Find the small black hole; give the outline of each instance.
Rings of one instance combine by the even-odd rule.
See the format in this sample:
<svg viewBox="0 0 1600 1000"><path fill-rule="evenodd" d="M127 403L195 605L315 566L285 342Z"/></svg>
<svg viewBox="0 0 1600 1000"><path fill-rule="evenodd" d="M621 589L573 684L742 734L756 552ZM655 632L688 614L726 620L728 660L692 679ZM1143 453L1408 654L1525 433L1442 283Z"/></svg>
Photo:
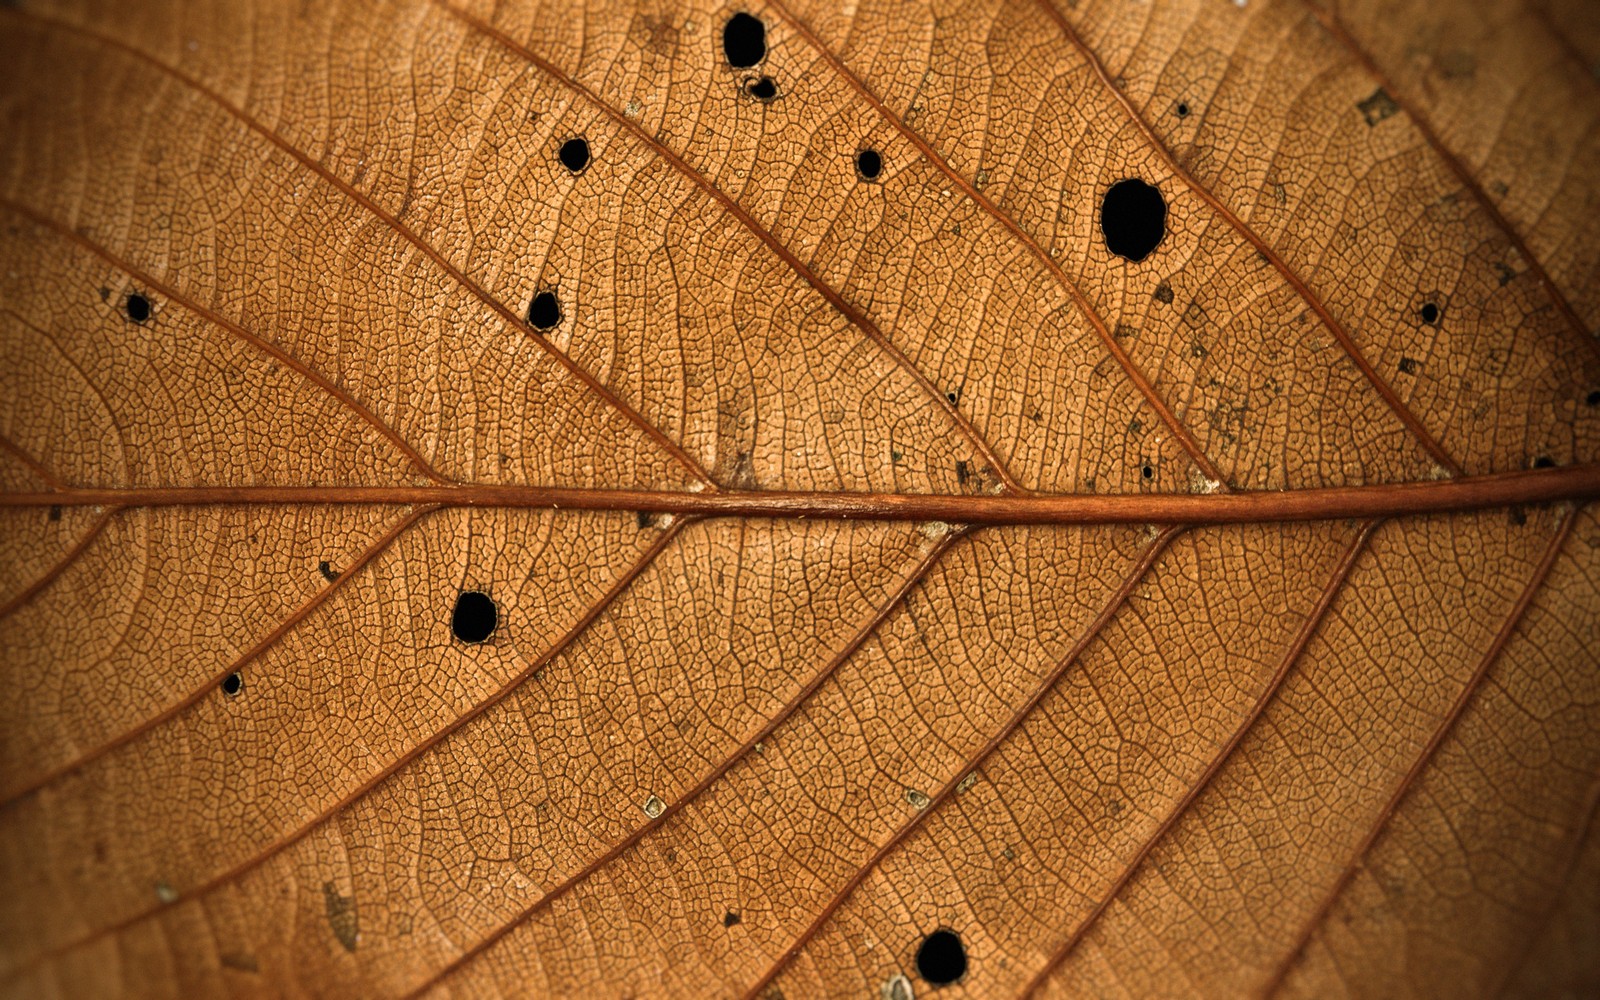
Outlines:
<svg viewBox="0 0 1600 1000"><path fill-rule="evenodd" d="M882 168L882 157L875 149L863 149L857 154L856 165L858 172L863 179L870 181L875 179L880 175Z"/></svg>
<svg viewBox="0 0 1600 1000"><path fill-rule="evenodd" d="M224 694L229 697L237 696L242 690L243 684L242 675L236 671L228 674L221 682L221 689Z"/></svg>
<svg viewBox="0 0 1600 1000"><path fill-rule="evenodd" d="M451 623L453 633L457 639L467 643L480 643L486 640L496 628L498 616L494 601L486 594L479 591L465 591L458 596Z"/></svg>
<svg viewBox="0 0 1600 1000"><path fill-rule="evenodd" d="M963 976L967 967L967 959L964 947L957 933L941 928L926 936L916 954L916 965L918 973L924 980L934 985L943 985L955 982Z"/></svg>
<svg viewBox="0 0 1600 1000"><path fill-rule="evenodd" d="M126 314L133 322L142 324L150 318L152 311L151 302L142 294L134 293L128 296L125 303Z"/></svg>
<svg viewBox="0 0 1600 1000"><path fill-rule="evenodd" d="M1181 102L1177 104L1175 111L1178 117L1182 118L1187 117L1190 113L1190 106L1185 102Z"/></svg>
<svg viewBox="0 0 1600 1000"><path fill-rule="evenodd" d="M1542 455L1535 458L1532 464L1535 469L1551 468L1555 467L1556 463L1551 457Z"/></svg>
<svg viewBox="0 0 1600 1000"><path fill-rule="evenodd" d="M1600 390L1593 390L1586 397L1586 404L1591 407L1596 406L1600 406Z"/></svg>
<svg viewBox="0 0 1600 1000"><path fill-rule="evenodd" d="M588 144L585 139L578 137L567 140L559 149L559 158L563 165L574 174L579 173L589 164L590 154Z"/></svg>
<svg viewBox="0 0 1600 1000"><path fill-rule="evenodd" d="M554 292L546 290L537 294L530 303L527 314L528 322L538 330L551 330L560 322L562 315L558 299Z"/></svg>
<svg viewBox="0 0 1600 1000"><path fill-rule="evenodd" d="M1142 478L1148 481L1154 478L1154 470L1152 466L1148 464L1142 466L1141 471Z"/></svg>
<svg viewBox="0 0 1600 1000"><path fill-rule="evenodd" d="M763 76L746 82L745 87L746 93L753 98L764 103L772 101L777 95L777 88L771 77Z"/></svg>
<svg viewBox="0 0 1600 1000"><path fill-rule="evenodd" d="M951 404L954 405L958 404L959 400L959 393L955 391L946 392L946 397Z"/></svg>
<svg viewBox="0 0 1600 1000"><path fill-rule="evenodd" d="M730 65L736 68L746 68L756 66L766 55L765 28L762 22L751 14L740 12L726 22L723 34L723 45L726 58Z"/></svg>
<svg viewBox="0 0 1600 1000"><path fill-rule="evenodd" d="M1430 302L1426 302L1419 308L1419 315L1423 322L1430 324L1436 323L1440 317L1440 308L1436 303Z"/></svg>
<svg viewBox="0 0 1600 1000"><path fill-rule="evenodd" d="M1104 196L1101 214L1101 226L1109 252L1135 262L1142 261L1154 250L1164 236L1166 213L1165 200L1157 188L1137 179L1127 179L1112 185Z"/></svg>

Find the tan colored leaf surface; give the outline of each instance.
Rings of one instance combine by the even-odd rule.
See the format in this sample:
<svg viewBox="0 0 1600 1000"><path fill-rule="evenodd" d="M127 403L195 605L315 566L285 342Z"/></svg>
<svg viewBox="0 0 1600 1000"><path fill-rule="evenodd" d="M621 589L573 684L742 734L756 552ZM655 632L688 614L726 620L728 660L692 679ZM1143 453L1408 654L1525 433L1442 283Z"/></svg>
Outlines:
<svg viewBox="0 0 1600 1000"><path fill-rule="evenodd" d="M0 993L20 997L149 996L1579 996L1600 986L1600 342L1600 15L1592 3L1551 0L1083 0L939 3L629 3L22 0L0 8L0 622ZM1167 204L1164 239L1137 263L1109 251L1102 198L1125 177L1155 185ZM966 973L939 987L916 955L937 928L960 935ZM498 616L487 642L463 642L451 616L467 591L489 594ZM759 62L730 66L723 25L743 10L765 26ZM560 321L535 330L529 303L548 290ZM557 153L576 136L590 157L575 171Z"/></svg>

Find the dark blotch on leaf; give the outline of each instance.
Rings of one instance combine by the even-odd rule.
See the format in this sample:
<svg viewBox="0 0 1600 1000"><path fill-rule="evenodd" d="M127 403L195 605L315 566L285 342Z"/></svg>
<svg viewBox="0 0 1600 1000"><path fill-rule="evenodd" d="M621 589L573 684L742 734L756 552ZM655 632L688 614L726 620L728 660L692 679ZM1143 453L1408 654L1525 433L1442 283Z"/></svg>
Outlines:
<svg viewBox="0 0 1600 1000"><path fill-rule="evenodd" d="M488 639L496 628L498 615L494 601L486 594L479 591L466 591L459 595L453 612L451 625L453 633L458 640L468 643L480 643Z"/></svg>
<svg viewBox="0 0 1600 1000"><path fill-rule="evenodd" d="M562 314L557 297L553 291L546 290L536 294L529 306L527 316L529 323L538 330L548 330L553 328L560 322Z"/></svg>
<svg viewBox="0 0 1600 1000"><path fill-rule="evenodd" d="M916 964L918 974L926 981L934 985L943 985L955 982L963 976L967 967L967 958L963 943L956 933L947 929L939 929L926 936L917 951Z"/></svg>
<svg viewBox="0 0 1600 1000"><path fill-rule="evenodd" d="M236 671L227 674L221 683L221 689L224 694L229 697L237 696L242 690L243 684L242 675Z"/></svg>
<svg viewBox="0 0 1600 1000"><path fill-rule="evenodd" d="M1157 188L1137 179L1127 179L1112 185L1104 196L1101 212L1101 226L1108 249L1114 254L1135 262L1144 260L1161 241L1165 233L1166 207L1164 199Z"/></svg>
<svg viewBox="0 0 1600 1000"><path fill-rule="evenodd" d="M1586 404L1591 407L1596 406L1600 406L1600 390L1595 390L1588 393L1586 400Z"/></svg>
<svg viewBox="0 0 1600 1000"><path fill-rule="evenodd" d="M148 320L152 313L152 306L150 300L141 294L133 293L127 296L125 303L125 311L129 319L136 323L142 324Z"/></svg>
<svg viewBox="0 0 1600 1000"><path fill-rule="evenodd" d="M567 140L561 147L558 154L561 162L568 170L575 174L583 171L589 163L590 155L588 143L581 136Z"/></svg>
<svg viewBox="0 0 1600 1000"><path fill-rule="evenodd" d="M1532 464L1533 468L1539 469L1552 468L1556 466L1556 462L1550 456L1542 455L1535 458Z"/></svg>
<svg viewBox="0 0 1600 1000"><path fill-rule="evenodd" d="M723 47L728 63L735 68L747 68L759 64L766 55L765 28L761 21L748 13L741 12L736 14L726 22L723 33Z"/></svg>
<svg viewBox="0 0 1600 1000"><path fill-rule="evenodd" d="M725 912L722 922L724 927L732 927L742 922L739 914L730 910Z"/></svg>
<svg viewBox="0 0 1600 1000"><path fill-rule="evenodd" d="M777 95L777 86L770 77L763 76L747 81L744 88L746 93L751 97L764 103L774 100Z"/></svg>
<svg viewBox="0 0 1600 1000"><path fill-rule="evenodd" d="M856 158L856 167L859 174L863 179L870 181L874 180L880 175L882 168L882 157L875 149L861 149Z"/></svg>

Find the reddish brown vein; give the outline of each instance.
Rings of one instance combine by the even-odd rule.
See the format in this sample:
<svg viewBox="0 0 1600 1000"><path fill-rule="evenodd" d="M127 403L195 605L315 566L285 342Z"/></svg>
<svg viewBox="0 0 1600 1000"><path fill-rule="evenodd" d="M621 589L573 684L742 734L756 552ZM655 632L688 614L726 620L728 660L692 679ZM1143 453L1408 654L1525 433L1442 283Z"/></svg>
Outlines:
<svg viewBox="0 0 1600 1000"><path fill-rule="evenodd" d="M78 558L97 538L109 522L122 509L113 507L101 514L73 547L62 556L43 574L23 590L0 606L0 619L3 619L27 603L48 586Z"/></svg>
<svg viewBox="0 0 1600 1000"><path fill-rule="evenodd" d="M28 972L63 955L120 932L176 902L199 898L236 880L305 838L317 827L352 805L433 747L505 699L534 674L559 655L589 627L634 582L694 519L683 519L668 528L545 654L527 665L500 688L387 765L340 800L299 827L261 848L257 853L198 886L180 893L170 902L138 912L75 941L49 949L5 977L0 977L0 981L19 979ZM354 573L356 566L340 575L341 581ZM419 511L411 521L433 510Z"/></svg>
<svg viewBox="0 0 1600 1000"><path fill-rule="evenodd" d="M1206 494L1053 494L997 495L757 491L705 493L478 484L454 486L376 487L249 486L243 487L74 488L50 492L0 494L0 507L109 505L124 506L198 506L228 504L436 504L452 507L499 507L660 512L703 516L886 520L903 521L936 520L962 524L1072 524L1105 523L1212 524L1348 518L1364 519L1600 498L1600 463L1438 480L1360 486Z"/></svg>
<svg viewBox="0 0 1600 1000"><path fill-rule="evenodd" d="M763 976L743 992L744 1000L757 1000L765 990L814 937L855 890L917 827L921 820L953 797L962 780L978 772L984 763L1023 723L1055 688L1067 671L1116 615L1174 538L1187 529L1174 526L1159 534L1146 548L1118 589L1110 596L1100 612L1066 654L1046 675L1029 698L978 752L968 765L964 765L930 800L926 806L916 812L889 837L824 906L811 923L778 957Z"/></svg>
<svg viewBox="0 0 1600 1000"><path fill-rule="evenodd" d="M854 326L868 336L944 410L993 471L1008 493L1026 492L1011 475L1001 459L953 403L928 379L875 323L812 270L732 198L650 132L560 68L486 22L441 0L432 1L472 30L504 47L588 102L617 125L628 131L710 197L764 244Z"/></svg>
<svg viewBox="0 0 1600 1000"><path fill-rule="evenodd" d="M1392 818L1421 774L1431 762L1474 697L1495 661L1509 641L1557 559L1563 544L1571 533L1580 507L1575 507L1567 512L1517 601L1475 669L1419 754L1399 781L1345 867L1298 934L1282 962L1262 987L1259 995L1266 997L1276 994L1318 930L1325 922L1347 885L1361 869L1367 856L1386 830Z"/></svg>
<svg viewBox="0 0 1600 1000"><path fill-rule="evenodd" d="M1051 0L1036 0L1059 27L1074 50L1085 60L1108 94L1120 105L1128 119L1180 180L1252 246L1296 292L1335 338L1348 357L1412 435L1438 464L1453 475L1464 475L1464 470L1439 444L1367 359L1352 336L1279 253L1181 164L1110 75L1097 55L1093 52Z"/></svg>
<svg viewBox="0 0 1600 1000"><path fill-rule="evenodd" d="M822 669L752 735L685 793L666 807L660 815L646 822L476 943L431 977L405 995L405 1000L413 1000L437 986L529 920L638 844L648 833L660 827L682 811L749 755L757 744L768 738L831 678L839 666L850 658L920 583L941 557L962 535L952 531L941 538L895 592L874 613Z"/></svg>
<svg viewBox="0 0 1600 1000"><path fill-rule="evenodd" d="M48 469L17 445L7 436L0 434L0 449L9 454L23 465L34 475L50 487L59 489L64 488L66 484L53 475Z"/></svg>
<svg viewBox="0 0 1600 1000"><path fill-rule="evenodd" d="M1292 639L1276 671L1226 743L1219 750L1205 770L1177 802L1116 878L1112 881L1096 904L1032 978L1021 995L1026 997L1035 995L1055 971L1062 966L1140 870L1155 847L1163 841L1210 785L1263 715L1294 668L1346 582L1360 554L1380 522L1371 520L1361 530L1347 550L1319 598Z"/></svg>
<svg viewBox="0 0 1600 1000"><path fill-rule="evenodd" d="M338 578L319 590L249 649L220 671L206 680L179 701L110 740L84 752L72 760L37 776L19 788L7 790L0 806L2 810L69 774L82 768L185 712L213 692L225 678L265 653L296 625L323 604L361 569L378 556L408 528L426 515L441 508L433 505L405 516L364 550ZM68 558L75 557L87 543L86 539Z"/></svg>
<svg viewBox="0 0 1600 1000"><path fill-rule="evenodd" d="M718 487L709 475L683 449L546 338L527 335L525 325L513 311L490 294L394 216L324 166L198 80L128 44L77 25L27 11L15 11L42 23L122 52L176 80L210 100L229 115L277 147L410 243L459 285L502 318L515 333L534 344L639 429L710 490ZM421 460L395 435L389 435L420 464ZM446 481L424 465L432 479Z"/></svg>
<svg viewBox="0 0 1600 1000"><path fill-rule="evenodd" d="M1324 10L1315 4L1307 3L1307 8L1329 33L1344 46L1408 118L1419 133L1493 222L1504 234L1527 264L1571 329L1594 357L1600 358L1600 340L1592 335L1518 231L1502 213L1461 159L1446 145L1427 120L1395 86L1374 60L1348 32L1331 8Z"/></svg>
<svg viewBox="0 0 1600 1000"><path fill-rule="evenodd" d="M402 436L345 390L292 355L239 325L95 243L81 233L8 198L0 197L0 206L15 213L71 242L133 278L137 282L216 325L297 373L337 400L391 443L421 472L435 483L446 484L454 481L438 473Z"/></svg>
<svg viewBox="0 0 1600 1000"><path fill-rule="evenodd" d="M812 29L777 0L768 0L768 6L780 14L878 114L921 152L924 157L967 197L998 222L1034 256L1069 295L1079 310L1086 318L1108 352L1207 478L1222 484L1225 478L1204 453L1198 442L1170 409L1149 380L1114 336L1085 294L1036 240L990 199L953 168L919 133L905 125L821 40Z"/></svg>

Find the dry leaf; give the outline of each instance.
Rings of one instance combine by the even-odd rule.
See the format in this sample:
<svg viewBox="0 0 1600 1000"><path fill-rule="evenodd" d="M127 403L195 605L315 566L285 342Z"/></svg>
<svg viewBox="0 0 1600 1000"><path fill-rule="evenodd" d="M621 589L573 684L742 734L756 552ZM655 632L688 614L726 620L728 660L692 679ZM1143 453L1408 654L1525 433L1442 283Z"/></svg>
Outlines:
<svg viewBox="0 0 1600 1000"><path fill-rule="evenodd" d="M961 3L625 3L23 0L5 5L0 91L0 594L7 696L0 710L0 979L6 996L886 996L1017 996L1593 995L1600 990L1600 523L1600 223L1600 13L1591 0L1076 0Z"/></svg>

